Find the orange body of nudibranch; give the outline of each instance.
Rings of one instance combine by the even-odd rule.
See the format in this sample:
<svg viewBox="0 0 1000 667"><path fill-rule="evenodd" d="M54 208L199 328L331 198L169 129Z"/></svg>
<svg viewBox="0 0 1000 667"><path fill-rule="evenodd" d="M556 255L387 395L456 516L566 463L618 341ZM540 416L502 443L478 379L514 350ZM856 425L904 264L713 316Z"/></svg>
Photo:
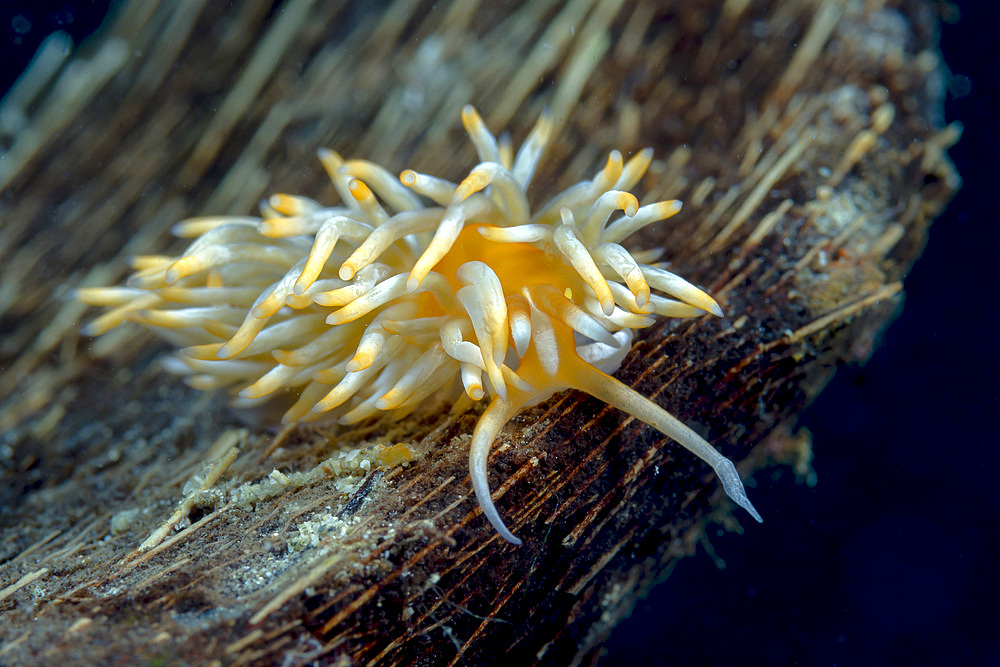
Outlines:
<svg viewBox="0 0 1000 667"><path fill-rule="evenodd" d="M461 118L482 160L459 185L407 170L396 180L379 166L321 150L320 157L346 205L327 208L303 196L275 195L261 205L263 217L218 217L187 220L174 229L179 235L197 237L181 257L141 256L126 287L78 289L78 299L111 309L86 326L85 333L97 335L125 321L139 322L183 346L167 365L199 389L234 387L240 400L249 404L291 389L298 394L284 421L312 419L332 411L346 424L386 411L405 416L430 396L450 393L456 401L490 400L471 438L470 473L476 496L487 518L507 541L520 542L503 524L490 496L486 471L489 449L504 424L520 410L568 387L584 391L656 427L712 466L730 497L758 519L732 463L662 408L610 376L630 349L632 330L650 325L655 315L683 317L723 313L711 297L678 276L643 261L659 252L629 252L620 244L630 233L677 213L680 202L667 201L641 206L629 191L643 175L653 155L647 148L625 162L616 150L598 175L559 194L533 215L525 194L552 127L544 114L515 157L491 135L474 109L466 106Z"/></svg>

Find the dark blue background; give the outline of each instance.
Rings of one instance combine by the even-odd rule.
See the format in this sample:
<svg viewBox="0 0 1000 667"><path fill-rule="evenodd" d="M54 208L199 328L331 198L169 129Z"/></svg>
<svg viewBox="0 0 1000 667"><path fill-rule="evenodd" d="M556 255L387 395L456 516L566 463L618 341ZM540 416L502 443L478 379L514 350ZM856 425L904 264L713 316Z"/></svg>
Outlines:
<svg viewBox="0 0 1000 667"><path fill-rule="evenodd" d="M998 497L994 482L998 440L993 430L998 411L995 293L998 238L996 215L998 84L995 43L1000 40L996 3L960 2L961 21L943 27L943 51L952 71L971 80L971 93L946 103L947 118L965 123L965 138L950 152L966 184L942 218L934 224L926 253L906 280L907 304L868 366L843 368L802 422L814 435L817 487L796 485L790 473L759 472L751 497L767 521L761 527L747 522L745 535L710 535L714 549L727 566L721 571L706 554L684 561L611 637L605 664L663 665L735 662L754 665L1000 665L1000 645L996 625ZM109 2L37 2L3 2L0 91L8 86L32 56L42 37L59 28L78 39L96 28Z"/></svg>
<svg viewBox="0 0 1000 667"><path fill-rule="evenodd" d="M28 2L23 0L0 0L0 80L0 91L6 91L31 59L43 39L53 32L61 30L69 34L76 44L95 30L103 19L111 0L36 0Z"/></svg>

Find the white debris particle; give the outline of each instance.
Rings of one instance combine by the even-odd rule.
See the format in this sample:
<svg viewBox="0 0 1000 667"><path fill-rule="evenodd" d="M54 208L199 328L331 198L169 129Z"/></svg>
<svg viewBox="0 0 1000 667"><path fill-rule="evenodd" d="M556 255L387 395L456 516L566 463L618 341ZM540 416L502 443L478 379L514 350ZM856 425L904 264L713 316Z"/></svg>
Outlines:
<svg viewBox="0 0 1000 667"><path fill-rule="evenodd" d="M344 520L328 513L324 513L310 520L302 522L297 526L298 534L287 541L290 551L298 551L319 546L325 541L335 540L344 537L353 523L349 520Z"/></svg>
<svg viewBox="0 0 1000 667"><path fill-rule="evenodd" d="M140 511L139 509L129 509L117 513L112 516L110 522L111 535L117 535L125 532L131 527Z"/></svg>
<svg viewBox="0 0 1000 667"><path fill-rule="evenodd" d="M268 476L270 479L283 486L288 486L290 482L289 478L283 473L276 469L273 469L271 473Z"/></svg>
<svg viewBox="0 0 1000 667"><path fill-rule="evenodd" d="M352 494L359 488L365 476L374 468L403 464L414 458L412 450L402 443L389 446L378 443L359 448L336 452L311 470L286 474L275 469L265 478L259 481L246 483L232 490L228 499L238 506L246 508L277 495L288 489L292 489L332 480L336 490L344 496ZM207 495L203 492L202 497L207 499Z"/></svg>

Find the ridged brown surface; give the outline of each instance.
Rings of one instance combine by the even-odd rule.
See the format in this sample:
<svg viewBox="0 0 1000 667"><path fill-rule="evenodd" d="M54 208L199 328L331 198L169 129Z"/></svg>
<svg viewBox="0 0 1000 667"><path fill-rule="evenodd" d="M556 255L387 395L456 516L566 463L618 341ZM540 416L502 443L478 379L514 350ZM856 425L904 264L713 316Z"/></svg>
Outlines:
<svg viewBox="0 0 1000 667"><path fill-rule="evenodd" d="M168 226L189 214L248 211L262 194L279 190L333 199L312 151L322 144L395 170L412 167L456 180L475 159L457 118L462 103L474 102L495 131L508 127L517 142L547 103L562 128L529 195L535 201L596 171L608 150L655 147L657 159L641 186L646 199L684 199L684 212L632 241L636 247L664 245L675 269L716 296L728 317L658 325L644 332L616 376L657 401L749 471L771 459L805 454L780 435L844 360L863 360L901 300L900 280L925 243L927 227L959 184L944 152L958 134L939 118L942 87L931 8L921 3L694 2L658 3L583 2L512 5L398 2L363 11L352 3L297 2L222 4L195 1L125 4L99 37L80 49L74 70L25 107L29 125L3 139L0 251L0 390L2 542L0 557L0 662L174 662L241 664L343 662L395 664L486 663L510 660L558 664L586 660L638 596L688 552L708 519L729 522L729 509L710 470L653 430L579 393L563 393L515 418L495 445L489 470L498 508L525 545L503 543L482 517L471 494L466 453L475 414L449 415L441 405L399 424L274 429L273 415L240 413L161 374L155 360L166 348L128 333L93 342L76 335L84 310L68 298L69 287L119 281L130 254L172 250Z"/></svg>

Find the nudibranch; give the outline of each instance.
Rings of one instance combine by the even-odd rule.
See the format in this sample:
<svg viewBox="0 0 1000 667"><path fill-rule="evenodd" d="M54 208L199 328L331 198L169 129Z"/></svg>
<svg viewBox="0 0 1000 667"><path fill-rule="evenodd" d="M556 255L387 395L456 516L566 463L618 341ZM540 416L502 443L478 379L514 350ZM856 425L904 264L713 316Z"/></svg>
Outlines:
<svg viewBox="0 0 1000 667"><path fill-rule="evenodd" d="M680 318L723 314L714 298L656 263L661 250L628 251L621 243L637 230L675 215L682 205L676 200L641 205L631 191L652 161L652 149L642 150L627 161L615 150L594 178L569 187L533 213L525 195L554 125L544 112L515 155L508 138L496 139L473 107L464 107L461 120L481 160L459 184L406 169L397 179L379 165L320 149L319 157L344 205L330 208L306 197L276 194L261 202L261 217L206 216L177 223L174 234L195 239L179 257L139 256L126 286L78 289L77 299L109 309L83 327L86 335L99 335L126 321L139 323L181 347L165 364L198 390L230 388L242 403L255 403L286 391L297 397L282 419L287 422L315 419L329 412L348 424L385 412L401 418L432 397L446 397L459 408L489 398L473 432L469 461L472 486L485 516L505 540L520 544L503 522L491 498L487 476L488 451L504 425L521 410L569 387L582 390L657 428L713 467L726 493L759 521L733 463L664 409L611 376L630 349L633 331L653 324L655 315Z"/></svg>

